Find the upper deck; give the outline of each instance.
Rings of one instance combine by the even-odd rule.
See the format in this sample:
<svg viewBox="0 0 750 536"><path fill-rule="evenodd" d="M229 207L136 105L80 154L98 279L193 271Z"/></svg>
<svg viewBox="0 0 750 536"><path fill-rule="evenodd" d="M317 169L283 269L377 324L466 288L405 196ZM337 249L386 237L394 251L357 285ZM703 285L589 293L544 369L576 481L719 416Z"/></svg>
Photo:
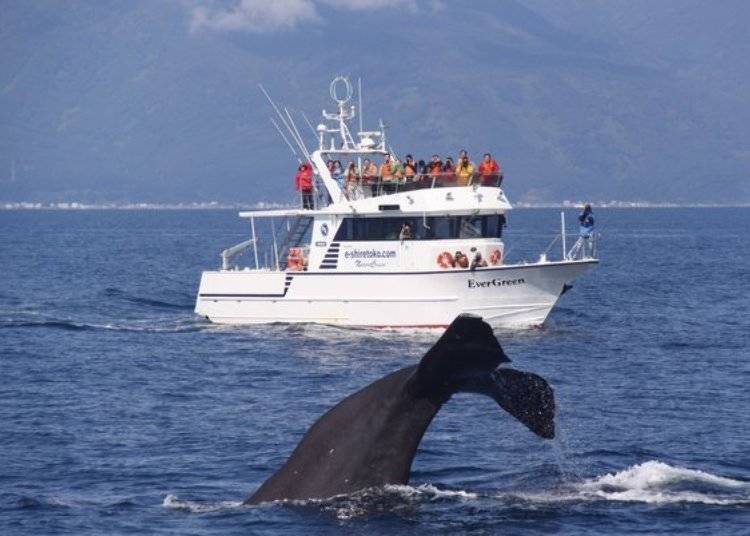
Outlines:
<svg viewBox="0 0 750 536"><path fill-rule="evenodd" d="M490 214L503 213L512 208L502 189L494 186L483 186L478 183L470 186L456 186L425 177L416 181L397 184L388 182L387 186L396 189L394 193L383 193L350 199L346 192L339 190L339 197L328 204L314 209L294 209L243 211L239 214L242 218L260 217L352 215L364 217L371 216L401 215L472 214ZM366 182L358 186L365 191L373 186L378 187L377 183Z"/></svg>

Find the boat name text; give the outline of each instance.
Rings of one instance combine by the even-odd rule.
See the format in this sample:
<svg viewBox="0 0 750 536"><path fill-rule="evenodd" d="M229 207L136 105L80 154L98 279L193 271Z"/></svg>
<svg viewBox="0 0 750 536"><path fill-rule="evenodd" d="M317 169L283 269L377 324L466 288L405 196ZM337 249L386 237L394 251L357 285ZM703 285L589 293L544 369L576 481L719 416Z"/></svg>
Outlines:
<svg viewBox="0 0 750 536"><path fill-rule="evenodd" d="M509 279L501 279L493 278L492 280L486 281L479 281L472 279L468 279L468 288L478 288L499 287L520 285L525 284L525 278Z"/></svg>

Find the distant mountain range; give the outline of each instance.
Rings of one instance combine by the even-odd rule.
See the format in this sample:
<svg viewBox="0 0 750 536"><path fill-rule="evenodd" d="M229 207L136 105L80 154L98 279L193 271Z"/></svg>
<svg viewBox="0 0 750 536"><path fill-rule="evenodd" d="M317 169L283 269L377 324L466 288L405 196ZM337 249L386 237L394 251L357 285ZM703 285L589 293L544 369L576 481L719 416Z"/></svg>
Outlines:
<svg viewBox="0 0 750 536"><path fill-rule="evenodd" d="M487 149L499 158L507 175L505 185L512 202L541 203L575 199L615 199L664 203L750 203L750 33L750 4L744 1L579 1L299 0L294 2L220 1L69 1L62 3L30 0L4 3L0 31L0 202L188 203L216 201L222 203L288 202L295 162L269 122L270 111L256 85L262 81L274 97L317 122L321 107L331 108L327 84L339 72L365 79L365 122L386 121L394 151L426 157L435 152L446 156L466 147L477 160Z"/></svg>

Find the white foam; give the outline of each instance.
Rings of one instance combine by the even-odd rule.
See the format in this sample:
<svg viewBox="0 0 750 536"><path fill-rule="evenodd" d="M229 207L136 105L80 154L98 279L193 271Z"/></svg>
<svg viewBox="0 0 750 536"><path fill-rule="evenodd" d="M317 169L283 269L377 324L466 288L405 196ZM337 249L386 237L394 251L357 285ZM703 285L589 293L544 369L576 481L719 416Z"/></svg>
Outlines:
<svg viewBox="0 0 750 536"><path fill-rule="evenodd" d="M652 460L628 468L622 471L593 478L549 492L535 493L520 493L502 494L500 498L513 498L534 503L574 502L597 501L601 500L658 504L679 503L699 503L711 505L741 505L750 504L750 483L697 470L673 466L662 462ZM712 486L716 491L706 491L704 486Z"/></svg>
<svg viewBox="0 0 750 536"><path fill-rule="evenodd" d="M616 473L603 476L585 481L582 487L598 488L604 486L622 487L628 489L650 489L664 486L681 481L689 481L703 483L726 488L747 488L750 484L745 482L715 475L703 471L672 466L662 462L651 460Z"/></svg>
<svg viewBox="0 0 750 536"><path fill-rule="evenodd" d="M176 510L188 511L192 513L206 513L241 507L243 503L240 501L226 501L204 502L181 500L174 495L168 494L164 499L162 505L163 507Z"/></svg>
<svg viewBox="0 0 750 536"><path fill-rule="evenodd" d="M415 487L407 485L388 485L384 486L385 491L394 492L405 497L416 497L425 496L432 499L450 498L454 498L462 500L473 500L478 498L478 494L461 490L442 490L431 484L423 484Z"/></svg>

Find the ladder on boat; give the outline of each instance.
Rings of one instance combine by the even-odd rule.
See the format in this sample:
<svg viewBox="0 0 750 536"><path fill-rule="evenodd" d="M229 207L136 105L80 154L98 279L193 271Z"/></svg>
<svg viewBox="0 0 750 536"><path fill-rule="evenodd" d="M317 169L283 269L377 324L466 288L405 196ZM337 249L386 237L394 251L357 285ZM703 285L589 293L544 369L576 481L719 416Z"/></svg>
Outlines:
<svg viewBox="0 0 750 536"><path fill-rule="evenodd" d="M279 250L279 270L286 270L288 263L287 257L288 257L289 248L299 246L308 231L312 227L313 218L308 216L298 216L291 225Z"/></svg>

